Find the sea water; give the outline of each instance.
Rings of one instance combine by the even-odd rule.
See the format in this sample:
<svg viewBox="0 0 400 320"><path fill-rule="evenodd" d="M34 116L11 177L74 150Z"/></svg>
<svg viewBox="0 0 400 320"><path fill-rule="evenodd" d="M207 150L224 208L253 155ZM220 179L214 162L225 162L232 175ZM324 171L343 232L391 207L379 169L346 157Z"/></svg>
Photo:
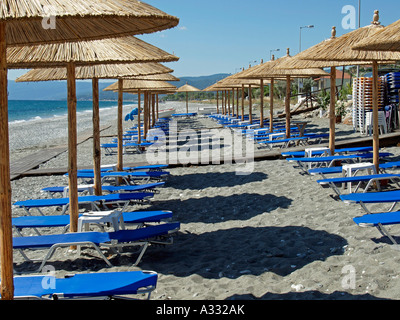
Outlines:
<svg viewBox="0 0 400 320"><path fill-rule="evenodd" d="M43 147L67 142L68 130L67 101L25 101L9 100L9 121L10 143L10 151L31 148ZM77 101L77 133L88 132L92 130L92 101ZM115 124L117 119L117 101L100 101L100 126ZM137 106L134 102L124 102L124 116Z"/></svg>

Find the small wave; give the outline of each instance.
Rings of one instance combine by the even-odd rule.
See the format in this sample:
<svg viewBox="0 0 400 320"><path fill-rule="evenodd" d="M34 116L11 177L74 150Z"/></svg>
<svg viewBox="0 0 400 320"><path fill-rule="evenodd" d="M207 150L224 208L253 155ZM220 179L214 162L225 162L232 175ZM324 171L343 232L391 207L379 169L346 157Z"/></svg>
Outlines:
<svg viewBox="0 0 400 320"><path fill-rule="evenodd" d="M10 125L15 124L17 124L27 122L26 120L13 120L15 121L10 121L9 123Z"/></svg>

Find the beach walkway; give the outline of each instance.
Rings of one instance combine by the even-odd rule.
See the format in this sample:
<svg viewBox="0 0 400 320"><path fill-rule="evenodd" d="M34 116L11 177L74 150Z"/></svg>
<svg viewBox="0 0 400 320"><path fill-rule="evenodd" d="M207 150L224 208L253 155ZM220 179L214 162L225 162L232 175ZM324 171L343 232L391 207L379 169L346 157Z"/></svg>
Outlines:
<svg viewBox="0 0 400 320"><path fill-rule="evenodd" d="M68 151L68 145L51 148L43 149L40 151L29 155L18 160L12 162L10 166L10 179L12 180L17 179L21 177L26 173L36 168L43 163L48 161L62 153ZM92 138L92 134L88 134L78 137L78 144L82 143ZM112 126L105 126L100 128L100 132L106 130ZM48 174L52 174L50 171ZM64 173L66 172L64 168Z"/></svg>
<svg viewBox="0 0 400 320"><path fill-rule="evenodd" d="M66 173L68 169L66 168L46 168L38 169L37 167L41 164L48 161L60 154L67 151L67 147L53 147L28 156L16 162L12 163L11 172L11 180L22 177L33 176L56 175L62 175ZM338 148L357 147L368 146L372 145L372 137L363 137L362 138L348 139L335 142ZM281 153L285 150L279 149L274 150L256 150L254 154L254 161L273 160L281 158ZM394 132L380 137L380 146L383 147L396 146L400 141L400 132ZM200 161L200 159L190 159L189 165L197 165L195 164L208 165L205 163ZM125 166L134 166L147 165L147 162L137 163L126 163ZM303 151L307 146L301 146L296 148L290 148L291 151ZM172 167L185 166L181 164L169 163L165 163ZM91 136L87 136L80 139L79 144L91 138ZM224 160L222 156L220 163L223 164ZM327 146L327 144L322 144L318 146ZM90 167L80 168L81 169L89 169ZM213 164L211 158L209 165Z"/></svg>

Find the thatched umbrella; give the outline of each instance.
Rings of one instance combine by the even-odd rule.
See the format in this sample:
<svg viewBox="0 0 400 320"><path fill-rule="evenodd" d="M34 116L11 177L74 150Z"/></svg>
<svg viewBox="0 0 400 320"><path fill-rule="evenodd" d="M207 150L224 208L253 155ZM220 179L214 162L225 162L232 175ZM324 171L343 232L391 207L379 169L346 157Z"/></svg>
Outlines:
<svg viewBox="0 0 400 320"><path fill-rule="evenodd" d="M100 169L101 167L101 159L99 115L99 88L98 79L114 79L123 78L129 76L156 76L160 73L169 72L172 70L158 63L134 63L130 64L113 64L76 67L76 79L92 79L93 89L93 149L94 171L94 188L96 196L102 194ZM18 82L33 82L44 81L67 80L67 75L66 68L53 68L33 69L15 80ZM122 121L118 121L118 133L122 131ZM118 114L118 120L122 119L122 115ZM122 144L122 133L120 143ZM122 167L122 163L118 164Z"/></svg>
<svg viewBox="0 0 400 320"><path fill-rule="evenodd" d="M140 76L130 76L124 79L125 82L132 80L151 81L164 81L162 82L169 81L181 81L170 73L161 73L159 74ZM138 129L138 143L140 144L142 140L141 129L140 131L141 125L141 94L142 92L146 94L146 90L138 86L137 90L130 90L129 86L134 85L132 81L126 86L129 88L122 88L123 92L126 92L134 94L135 92L138 96L138 112L137 119L138 125L137 123ZM159 88L159 91L153 93L157 96L157 110L158 108L158 94L161 93L171 92L175 92L176 88L175 86L166 85L166 86L161 85L161 88ZM156 89L155 87L151 89ZM110 91L109 89L105 91ZM157 116L158 118L158 111Z"/></svg>
<svg viewBox="0 0 400 320"><path fill-rule="evenodd" d="M202 91L197 88L186 83L186 84L178 88L176 92L186 92L186 113L188 113L188 93L191 92L197 92Z"/></svg>
<svg viewBox="0 0 400 320"><path fill-rule="evenodd" d="M399 20L383 28L376 32L372 35L367 38L360 40L353 48L354 50L377 51L389 51L396 52L400 51L400 35L399 31L400 27L400 20Z"/></svg>
<svg viewBox="0 0 400 320"><path fill-rule="evenodd" d="M96 78L99 79L113 79L131 77L158 76L172 72L174 71L163 64L153 62L155 63L137 63L105 64L85 66L80 66L76 67L76 79L80 80ZM57 67L53 68L37 68L29 71L16 79L16 82L33 82L63 80L67 80L67 71L65 67Z"/></svg>
<svg viewBox="0 0 400 320"><path fill-rule="evenodd" d="M123 92L136 93L140 94L140 92L144 92L144 138L146 139L148 131L150 127L150 114L148 104L149 106L149 95L153 92L164 91L175 92L177 88L171 84L167 82L163 81L151 80L136 80L128 79L124 81L122 86L119 90ZM102 90L107 91L116 91L118 88L118 83L115 83ZM153 122L155 118L153 115ZM139 133L140 131L140 125L139 127Z"/></svg>
<svg viewBox="0 0 400 320"><path fill-rule="evenodd" d="M55 48L53 44L33 46L31 51L25 47L14 47L7 51L7 57L10 68L19 67L27 67L31 65L35 67L49 67L53 65L59 66L64 60L64 65L67 65L68 105L69 129L69 166L68 170L71 220L70 227L71 232L77 232L78 209L77 170L77 152L76 113L76 85L75 81L76 77L76 65L95 65L103 63L123 63L178 61L177 57L143 41L132 37L115 38L111 39L85 41L66 43L60 44L61 50L59 55L50 55L46 52L51 51ZM122 143L122 120L123 94L120 89L118 96L118 133L119 141L118 146L119 152L117 169L122 170L122 152L123 148ZM118 83L122 87L123 78L119 78ZM140 45L137 53L135 49L138 44ZM92 73L91 76L96 78L96 74Z"/></svg>
<svg viewBox="0 0 400 320"><path fill-rule="evenodd" d="M379 167L379 139L378 116L378 63L386 64L395 61L400 60L400 53L395 52L351 50L362 39L368 39L384 28L379 21L379 11L375 10L373 20L370 25L364 27L345 34L340 37L336 37L336 32L334 27L331 38L304 51L295 57L297 58L283 67L303 67L309 65L324 67L331 67L331 102L330 113L331 131L330 146L332 153L334 149L334 125L334 114L335 102L334 98L332 99L334 87L332 83L336 81L336 66L371 64L373 65L373 117L374 121L373 125L374 129L373 138L374 159L373 160L378 171Z"/></svg>
<svg viewBox="0 0 400 320"><path fill-rule="evenodd" d="M13 299L14 286L13 281L12 237L11 218L11 199L8 127L7 74L8 65L7 54L7 48L15 45L22 46L41 43L49 43L90 39L98 39L116 36L155 32L176 26L180 20L139 1L107 0L88 1L84 0L35 0L27 1L5 0L0 3L0 128L0 135L1 139L0 150L1 159L0 164L0 253L1 275L1 298L6 300ZM44 8L50 9L50 21L54 22L48 30L44 16ZM76 100L71 93L69 100L73 106ZM74 67L72 63L68 69L72 76ZM73 75L68 83L74 88Z"/></svg>
<svg viewBox="0 0 400 320"><path fill-rule="evenodd" d="M287 56L274 60L265 63L248 70L237 77L245 79L264 79L279 78L286 77L286 97L285 102L286 124L286 137L290 139L290 117L291 119L290 110L290 103L291 91L290 93L291 79L294 78L300 78L318 76L327 75L327 73L321 69L316 68L298 69L285 69L279 68L280 65L289 60L294 59L290 56L289 49L287 49ZM272 120L270 118L270 123Z"/></svg>
<svg viewBox="0 0 400 320"><path fill-rule="evenodd" d="M98 0L94 1L80 0L33 0L27 1L5 0L0 3L0 20L4 25L4 40L7 46L22 45L29 45L35 43L51 43L105 38L138 34L150 33L174 27L179 23L179 19L170 15L143 2L136 0L125 1L121 0Z"/></svg>
<svg viewBox="0 0 400 320"><path fill-rule="evenodd" d="M241 106L242 120L244 120L244 89L247 85L249 89L249 121L251 125L253 123L252 112L252 97L251 93L252 87L260 87L263 91L263 85L261 85L259 81L248 79L240 79L236 77L241 73L237 73L219 81L213 86L216 88L220 88L220 90L234 90L235 88L239 91L240 88L242 91L242 104ZM263 120L263 100L260 107L260 120L262 126ZM239 103L237 103L237 111L239 106ZM237 112L237 119L239 113ZM263 96L261 93L261 97Z"/></svg>
<svg viewBox="0 0 400 320"><path fill-rule="evenodd" d="M163 74L144 75L131 76L127 77L127 80L138 80L157 81L180 81L180 79L176 77L169 73L161 73Z"/></svg>

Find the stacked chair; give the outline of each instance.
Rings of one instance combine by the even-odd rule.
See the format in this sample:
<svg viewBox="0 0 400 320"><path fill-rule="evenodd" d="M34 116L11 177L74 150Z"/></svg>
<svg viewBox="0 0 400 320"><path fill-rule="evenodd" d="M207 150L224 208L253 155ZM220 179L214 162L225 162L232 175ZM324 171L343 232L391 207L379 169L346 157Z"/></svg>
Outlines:
<svg viewBox="0 0 400 320"><path fill-rule="evenodd" d="M372 111L372 78L361 77L353 79L353 126L355 131L359 131L364 134L367 133L367 114ZM381 77L378 81L379 91L379 108L382 112L386 102L386 81L385 77ZM368 120L371 120L372 116L369 116Z"/></svg>

